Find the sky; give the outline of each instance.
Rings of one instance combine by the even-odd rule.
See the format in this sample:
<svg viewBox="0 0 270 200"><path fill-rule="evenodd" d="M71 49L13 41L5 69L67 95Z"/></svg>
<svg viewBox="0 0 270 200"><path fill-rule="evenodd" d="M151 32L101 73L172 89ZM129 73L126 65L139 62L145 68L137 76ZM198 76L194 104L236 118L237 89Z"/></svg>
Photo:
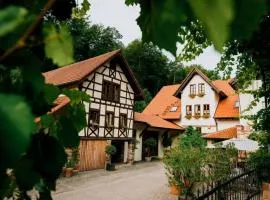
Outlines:
<svg viewBox="0 0 270 200"><path fill-rule="evenodd" d="M89 20L93 23L101 24L107 26L115 27L120 33L123 36L122 41L126 46L131 42L136 39L140 39L142 34L140 29L136 22L136 18L139 16L140 8L139 6L125 6L125 0L90 0L91 6ZM208 69L214 69L216 66L220 59L220 54L215 51L213 47L208 47L204 52L204 53L199 56L194 60L188 63L184 63L185 65L196 64L200 64L204 67ZM169 56L170 60L173 57Z"/></svg>

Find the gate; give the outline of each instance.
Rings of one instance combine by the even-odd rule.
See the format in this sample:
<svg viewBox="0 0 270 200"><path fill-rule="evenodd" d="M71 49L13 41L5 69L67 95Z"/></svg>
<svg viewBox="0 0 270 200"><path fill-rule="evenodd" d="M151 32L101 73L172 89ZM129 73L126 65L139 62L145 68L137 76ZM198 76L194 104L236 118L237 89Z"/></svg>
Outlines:
<svg viewBox="0 0 270 200"><path fill-rule="evenodd" d="M107 144L106 140L82 140L80 141L79 150L80 157L79 164L79 169L80 171L84 171L96 169L101 169L105 167L106 158L105 149L107 145Z"/></svg>
<svg viewBox="0 0 270 200"><path fill-rule="evenodd" d="M206 184L201 186L197 191L196 198L194 199L199 200L260 200L260 183L259 183L257 174L255 170L253 170L237 175L231 176L226 180L220 181L206 185Z"/></svg>

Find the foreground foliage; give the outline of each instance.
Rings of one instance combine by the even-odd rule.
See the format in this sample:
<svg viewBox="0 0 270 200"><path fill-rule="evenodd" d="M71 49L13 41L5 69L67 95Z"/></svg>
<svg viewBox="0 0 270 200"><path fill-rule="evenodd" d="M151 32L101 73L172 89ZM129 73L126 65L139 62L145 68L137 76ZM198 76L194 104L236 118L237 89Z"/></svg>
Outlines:
<svg viewBox="0 0 270 200"><path fill-rule="evenodd" d="M86 124L84 106L82 101L89 101L89 96L77 90L64 90L45 83L41 72L46 59L58 66L62 66L74 62L73 53L74 55L72 37L66 26L58 26L52 23L48 20L51 15L60 20L65 20L71 16L72 7L75 6L75 1L60 0L20 1L14 0L12 4L1 2L0 17L0 41L1 45L0 50L0 148L1 152L0 159L0 198L16 196L20 199L29 199L26 192L34 188L38 191L40 199L51 199L50 191L55 189L55 182L58 177L67 159L64 149L77 147L79 143L78 133ZM65 95L70 98L70 103L64 107L61 111L53 114L47 114L55 105L55 100L60 94Z"/></svg>

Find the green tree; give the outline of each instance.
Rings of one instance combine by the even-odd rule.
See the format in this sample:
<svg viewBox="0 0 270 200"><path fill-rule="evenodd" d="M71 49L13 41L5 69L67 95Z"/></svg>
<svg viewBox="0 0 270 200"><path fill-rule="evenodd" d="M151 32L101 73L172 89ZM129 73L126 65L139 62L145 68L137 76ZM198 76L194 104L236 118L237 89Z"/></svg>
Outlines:
<svg viewBox="0 0 270 200"><path fill-rule="evenodd" d="M161 87L167 84L169 68L168 70L168 63L169 63L167 58L157 46L155 46L151 43L147 44L148 43L143 43L139 40L135 40L128 45L124 50L125 56L134 73L142 88L146 88L150 92L151 96L155 95Z"/></svg>
<svg viewBox="0 0 270 200"><path fill-rule="evenodd" d="M122 36L115 28L109 27L105 27L102 25L93 24L85 19L79 19L70 19L61 23L66 24L72 36L74 43L74 57L76 61L78 61L86 59L106 53L123 47L121 40Z"/></svg>
<svg viewBox="0 0 270 200"><path fill-rule="evenodd" d="M135 111L138 112L142 112L147 105L149 104L152 99L152 97L148 90L146 89L142 90L144 91L144 100L138 101L135 102Z"/></svg>

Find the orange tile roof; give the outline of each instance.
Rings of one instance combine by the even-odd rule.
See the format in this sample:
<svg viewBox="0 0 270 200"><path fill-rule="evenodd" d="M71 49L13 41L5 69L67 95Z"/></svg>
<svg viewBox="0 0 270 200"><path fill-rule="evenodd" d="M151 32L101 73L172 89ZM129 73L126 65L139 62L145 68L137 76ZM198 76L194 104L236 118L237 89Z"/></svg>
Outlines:
<svg viewBox="0 0 270 200"><path fill-rule="evenodd" d="M119 58L119 62L121 62L121 67L128 79L130 84L134 91L136 100L142 100L143 98L143 92L138 83L132 71L127 62L122 55L121 50L119 49L114 51L103 54L86 60L71 64L67 66L63 67L44 73L43 74L46 83L53 84L59 86L65 86L78 83L88 76L97 69L104 64L112 59L116 57Z"/></svg>
<svg viewBox="0 0 270 200"><path fill-rule="evenodd" d="M135 112L135 114L134 118L135 122L140 122L145 123L152 127L158 128L171 129L179 130L183 130L183 128L171 122L165 120L158 116L154 115L149 115L142 113Z"/></svg>
<svg viewBox="0 0 270 200"><path fill-rule="evenodd" d="M236 102L239 101L239 96L238 94L234 94L236 95L229 96L226 98L219 101L214 117L215 118L239 118L240 114L239 113L239 107L235 107Z"/></svg>
<svg viewBox="0 0 270 200"><path fill-rule="evenodd" d="M227 139L236 138L237 136L237 127L232 127L222 130L212 133L206 134L208 135L202 136L206 139Z"/></svg>
<svg viewBox="0 0 270 200"><path fill-rule="evenodd" d="M233 95L235 94L235 90L232 88L230 84L230 80L214 80L216 81L212 81L212 82L215 86L221 90L228 96Z"/></svg>
<svg viewBox="0 0 270 200"><path fill-rule="evenodd" d="M170 85L162 87L161 89L147 106L144 110L143 113L149 115L157 115L162 118L165 119L180 119L181 111L181 103L180 99L172 95L174 95L174 94L180 86L180 84L175 84L177 85ZM177 107L176 108L175 112L170 111L173 107Z"/></svg>
<svg viewBox="0 0 270 200"><path fill-rule="evenodd" d="M60 95L54 102L55 106L46 114L53 114L59 111L64 107L69 104L70 100L67 96L63 95L62 96ZM41 118L40 117L36 117L38 118L35 118L35 122L37 123L39 122Z"/></svg>

